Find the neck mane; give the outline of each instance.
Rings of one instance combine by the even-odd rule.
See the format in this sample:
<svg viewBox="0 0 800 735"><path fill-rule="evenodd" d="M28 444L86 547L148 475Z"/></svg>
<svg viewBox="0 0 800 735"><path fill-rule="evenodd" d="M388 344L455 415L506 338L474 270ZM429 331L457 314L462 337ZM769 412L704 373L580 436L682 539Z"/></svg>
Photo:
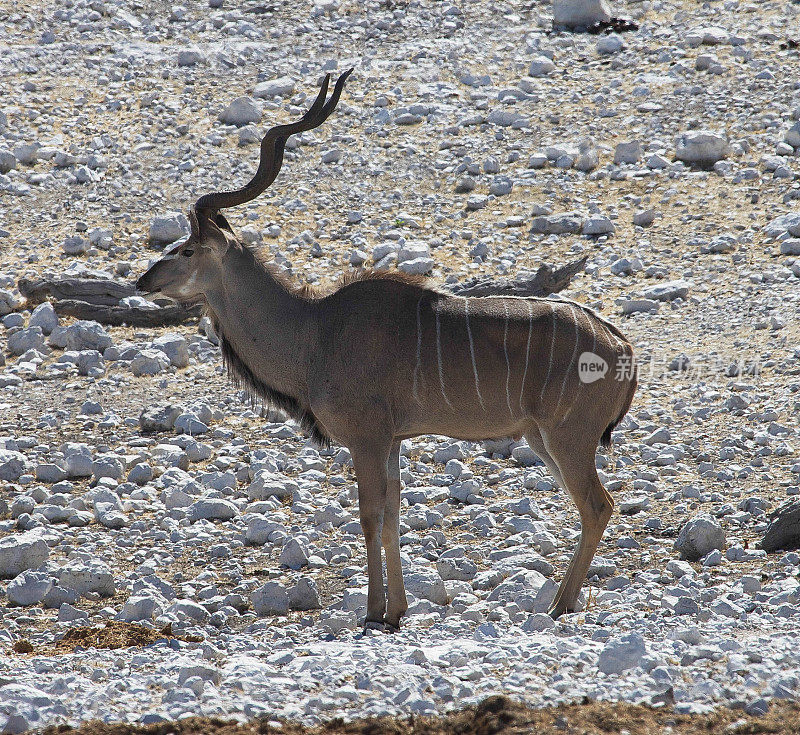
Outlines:
<svg viewBox="0 0 800 735"><path fill-rule="evenodd" d="M222 330L218 329L222 356L229 378L237 389L244 390L253 405L259 404L264 408L272 408L281 410L297 423L320 447L328 447L331 440L310 410L304 408L296 397L277 390L258 377L237 351L235 346L226 336Z"/></svg>
<svg viewBox="0 0 800 735"><path fill-rule="evenodd" d="M292 391L280 390L267 382L268 378L261 377L259 373L245 357L246 351L239 348L232 333L228 332L217 314L212 312L214 327L219 337L222 356L229 378L236 387L245 391L253 405L259 404L263 408L279 409L300 425L301 429L310 435L313 441L321 447L328 447L331 440L309 408L305 407L301 398ZM257 280L271 283L272 287L294 297L304 298L305 294L291 283L273 264L265 262L257 251L249 247L243 247L241 255L248 260L252 260L251 267L258 274Z"/></svg>
<svg viewBox="0 0 800 735"><path fill-rule="evenodd" d="M232 335L226 332L217 314L212 312L214 327L219 337L224 365L233 384L247 393L252 404L279 409L300 425L303 430L310 435L314 442L323 447L329 446L331 439L312 412L297 395L274 387L258 374L244 356L246 351L238 348ZM395 281L430 292L434 298L441 297L441 293L431 288L427 279L398 272L374 271L370 270L356 271L343 277L337 286L330 289L321 289L308 286L298 286L290 281L273 263L267 262L259 251L250 246L242 246L241 255L248 260L248 269L258 274L257 279L267 281L280 292L290 297L310 301L322 301L330 293L360 281Z"/></svg>

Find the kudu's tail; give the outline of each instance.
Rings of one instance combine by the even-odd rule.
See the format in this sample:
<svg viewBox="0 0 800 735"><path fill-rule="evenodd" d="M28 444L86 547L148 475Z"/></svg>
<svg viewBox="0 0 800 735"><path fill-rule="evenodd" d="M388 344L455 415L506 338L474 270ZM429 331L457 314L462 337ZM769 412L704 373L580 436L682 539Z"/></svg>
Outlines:
<svg viewBox="0 0 800 735"><path fill-rule="evenodd" d="M622 410L615 420L611 422L603 433L600 441L600 445L608 449L612 444L611 437L613 431L621 422L631 407L638 383L635 371L633 376L629 383L628 393L627 393L624 406Z"/></svg>

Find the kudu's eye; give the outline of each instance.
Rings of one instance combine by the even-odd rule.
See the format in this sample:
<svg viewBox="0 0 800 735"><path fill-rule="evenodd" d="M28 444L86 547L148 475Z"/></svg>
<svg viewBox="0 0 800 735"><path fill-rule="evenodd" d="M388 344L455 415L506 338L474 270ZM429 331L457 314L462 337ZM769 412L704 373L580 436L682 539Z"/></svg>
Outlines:
<svg viewBox="0 0 800 735"><path fill-rule="evenodd" d="M194 254L194 250L192 249L184 249L181 254L186 257L190 257Z"/></svg>

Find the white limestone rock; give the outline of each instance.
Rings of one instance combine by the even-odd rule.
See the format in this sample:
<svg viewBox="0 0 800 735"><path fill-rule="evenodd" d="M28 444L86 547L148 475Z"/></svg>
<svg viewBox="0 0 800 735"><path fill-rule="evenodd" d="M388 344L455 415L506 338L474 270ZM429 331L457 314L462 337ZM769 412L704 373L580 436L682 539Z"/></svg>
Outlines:
<svg viewBox="0 0 800 735"><path fill-rule="evenodd" d="M247 494L250 500L264 500L270 497L275 497L279 499L289 498L299 491L297 483L285 476L274 473L267 470L258 470L253 480L247 489Z"/></svg>
<svg viewBox="0 0 800 735"><path fill-rule="evenodd" d="M281 615L287 614L289 610L289 595L284 585L276 581L265 582L263 586L254 591L251 597L251 603L256 614L260 616Z"/></svg>
<svg viewBox="0 0 800 735"><path fill-rule="evenodd" d="M259 98L270 98L278 96L287 96L293 94L295 87L295 82L289 77L286 76L258 83L253 90L253 96Z"/></svg>
<svg viewBox="0 0 800 735"><path fill-rule="evenodd" d="M656 284L652 286L645 288L642 293L644 299L649 299L659 301L671 301L677 298L687 299L692 284L684 280L675 280Z"/></svg>
<svg viewBox="0 0 800 735"><path fill-rule="evenodd" d="M707 130L693 130L681 134L675 141L677 159L691 165L708 167L725 158L731 153L727 135Z"/></svg>
<svg viewBox="0 0 800 735"><path fill-rule="evenodd" d="M95 350L102 353L114 343L111 336L99 322L88 320L80 320L66 327L57 327L52 330L48 343L53 346L70 351Z"/></svg>
<svg viewBox="0 0 800 735"><path fill-rule="evenodd" d="M607 643L601 652L598 661L598 670L605 674L621 674L640 665L647 652L647 648L644 638L638 633L632 632L612 639Z"/></svg>
<svg viewBox="0 0 800 735"><path fill-rule="evenodd" d="M323 630L336 635L344 631L354 631L358 629L358 620L355 611L326 610L319 615L318 624Z"/></svg>
<svg viewBox="0 0 800 735"><path fill-rule="evenodd" d="M230 520L239 515L239 511L235 504L230 501L219 498L212 498L206 497L198 500L191 505L188 511L187 516L190 521L196 521L201 519L212 520L221 520L225 521Z"/></svg>
<svg viewBox="0 0 800 735"><path fill-rule="evenodd" d="M148 621L160 615L163 611L163 607L156 595L139 593L130 596L125 603L122 610L118 616L118 619L128 622L133 622Z"/></svg>
<svg viewBox="0 0 800 735"><path fill-rule="evenodd" d="M22 475L27 473L30 468L30 464L26 456L20 452L6 449L0 448L0 481L9 482L16 482Z"/></svg>
<svg viewBox="0 0 800 735"><path fill-rule="evenodd" d="M169 368L170 364L169 358L161 350L145 349L138 352L131 362L130 367L132 374L136 376L145 376L156 375Z"/></svg>
<svg viewBox="0 0 800 735"><path fill-rule="evenodd" d="M34 530L20 534L16 534L0 539L0 579L13 578L25 571L31 569L35 569L45 563L49 557L49 548L45 540Z"/></svg>
<svg viewBox="0 0 800 735"><path fill-rule="evenodd" d="M157 406L149 408L145 408L139 416L139 424L142 432L147 433L167 432L173 429L177 418L184 411L181 407L173 405Z"/></svg>
<svg viewBox="0 0 800 735"><path fill-rule="evenodd" d="M289 605L290 609L304 611L321 608L319 593L316 582L311 577L301 577L294 586L290 587L287 592Z"/></svg>
<svg viewBox="0 0 800 735"><path fill-rule="evenodd" d="M564 28L570 30L583 30L597 22L607 22L612 18L611 9L606 0L553 0L553 27L558 28Z"/></svg>
<svg viewBox="0 0 800 735"><path fill-rule="evenodd" d="M80 443L70 442L63 445L61 449L64 455L64 461L67 477L71 478L88 477L92 475L93 471L93 460L91 448L86 443Z"/></svg>
<svg viewBox="0 0 800 735"><path fill-rule="evenodd" d="M639 162L643 154L643 150L640 141L636 140L629 140L617 144L614 153L614 164L634 164Z"/></svg>
<svg viewBox="0 0 800 735"><path fill-rule="evenodd" d="M531 60L528 71L529 76L538 78L550 75L555 69L555 65L552 59L546 56L540 55Z"/></svg>
<svg viewBox="0 0 800 735"><path fill-rule="evenodd" d="M675 550L679 552L682 558L691 561L697 561L713 550L720 550L724 548L726 541L726 535L724 530L716 520L706 513L702 513L693 517L682 527L674 544Z"/></svg>
<svg viewBox="0 0 800 735"><path fill-rule="evenodd" d="M569 212L539 216L534 218L531 225L531 231L535 233L550 234L574 234L580 232L587 218L583 214L573 211Z"/></svg>
<svg viewBox="0 0 800 735"><path fill-rule="evenodd" d="M448 601L448 597L444 581L437 571L421 567L417 567L410 571L404 571L404 580L407 591L420 599L424 599L439 605L445 605Z"/></svg>
<svg viewBox="0 0 800 735"><path fill-rule="evenodd" d="M174 211L155 216L151 221L149 231L149 242L156 244L163 245L172 243L188 235L189 233L189 224L185 214Z"/></svg>
<svg viewBox="0 0 800 735"><path fill-rule="evenodd" d="M46 301L38 305L32 312L28 323L30 327L39 327L45 335L49 335L59 324L59 319L51 303Z"/></svg>
<svg viewBox="0 0 800 735"><path fill-rule="evenodd" d="M30 326L13 332L8 337L8 348L12 355L19 356L24 354L29 350L35 350L40 353L45 351L43 332L41 328L37 326Z"/></svg>
<svg viewBox="0 0 800 735"><path fill-rule="evenodd" d="M31 606L40 603L46 596L53 586L53 579L49 573L26 570L18 575L8 584L6 592L10 602L22 606Z"/></svg>
<svg viewBox="0 0 800 735"><path fill-rule="evenodd" d="M546 612L549 608L554 597L556 588L555 583L539 572L531 569L524 569L508 577L495 587L487 598L488 602L516 603L524 612Z"/></svg>
<svg viewBox="0 0 800 735"><path fill-rule="evenodd" d="M171 365L178 368L183 368L188 366L190 359L187 340L182 336L176 333L167 333L157 337L151 344L152 349L159 350L163 352L168 358Z"/></svg>
<svg viewBox="0 0 800 735"><path fill-rule="evenodd" d="M287 540L283 547L279 557L279 563L291 569L298 570L308 565L309 561L309 554L307 546L303 540L291 537Z"/></svg>
<svg viewBox="0 0 800 735"><path fill-rule="evenodd" d="M224 111L220 115L220 119L223 123L239 127L260 121L262 114L262 109L260 104L255 100L248 96L240 96L232 101Z"/></svg>
<svg viewBox="0 0 800 735"><path fill-rule="evenodd" d="M67 562L58 572L59 584L64 587L74 589L79 595L84 596L88 593L95 592L104 597L114 596L116 590L114 578L112 571L105 563L95 559L88 560L74 559Z"/></svg>

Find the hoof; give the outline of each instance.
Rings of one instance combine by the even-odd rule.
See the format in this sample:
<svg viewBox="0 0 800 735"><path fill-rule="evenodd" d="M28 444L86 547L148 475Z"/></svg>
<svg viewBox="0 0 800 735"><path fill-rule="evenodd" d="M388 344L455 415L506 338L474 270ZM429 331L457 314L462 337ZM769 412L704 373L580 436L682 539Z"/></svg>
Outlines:
<svg viewBox="0 0 800 735"><path fill-rule="evenodd" d="M369 620L364 623L363 633L365 634L369 631L373 631L386 632L386 624L382 621L369 621Z"/></svg>
<svg viewBox="0 0 800 735"><path fill-rule="evenodd" d="M386 633L392 633L392 634L400 632L400 627L399 623L396 625L389 622L385 621L384 625L384 629Z"/></svg>
<svg viewBox="0 0 800 735"><path fill-rule="evenodd" d="M574 612L568 608L564 605L555 605L547 612L554 620L559 618L561 615Z"/></svg>

